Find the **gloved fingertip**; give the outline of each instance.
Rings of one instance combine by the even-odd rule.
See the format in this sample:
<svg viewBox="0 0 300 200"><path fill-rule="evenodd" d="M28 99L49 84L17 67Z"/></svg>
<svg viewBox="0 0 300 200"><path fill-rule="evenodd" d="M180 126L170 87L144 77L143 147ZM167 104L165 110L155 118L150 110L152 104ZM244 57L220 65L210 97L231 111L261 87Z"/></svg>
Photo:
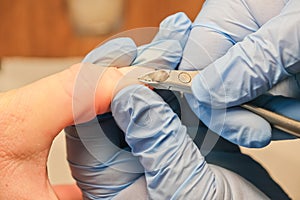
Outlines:
<svg viewBox="0 0 300 200"><path fill-rule="evenodd" d="M167 40L171 39L174 40L178 40L180 43L182 48L184 47L188 38L190 31L191 31L192 23L191 21L185 13L181 12L175 14L168 17L161 22L160 26L159 31L153 40L154 41L163 40Z"/></svg>
<svg viewBox="0 0 300 200"><path fill-rule="evenodd" d="M272 130L270 124L266 120L259 116L251 112L240 107L234 107L223 109L213 109L209 106L206 106L201 103L192 95L185 95L188 103L190 107L199 119L212 131L216 133L227 140L235 144L246 147L255 148L260 148L265 146L269 144L271 140L272 134Z"/></svg>
<svg viewBox="0 0 300 200"><path fill-rule="evenodd" d="M105 66L111 65L112 66L127 66L131 64L136 57L137 53L137 49L136 45L132 39L128 38L116 38L105 43L91 51L83 60L82 62L86 62Z"/></svg>
<svg viewBox="0 0 300 200"><path fill-rule="evenodd" d="M253 140L249 141L251 142L248 141L245 143L240 142L240 145L248 148L262 148L266 146L271 142L271 138L267 138L269 139Z"/></svg>
<svg viewBox="0 0 300 200"><path fill-rule="evenodd" d="M271 142L272 132L271 128L268 123L265 128L264 128L263 124L262 126L257 126L257 127L253 125L254 126L249 125L249 128L245 129L239 130L237 134L233 134L234 138L231 138L230 140L239 145L244 147L251 148L261 148L266 146Z"/></svg>
<svg viewBox="0 0 300 200"><path fill-rule="evenodd" d="M138 50L137 57L131 65L139 65L156 68L175 69L181 61L183 49L187 41L192 24L189 18L183 13L178 13L168 17L160 23L160 27L158 32L150 44L144 45L139 47Z"/></svg>

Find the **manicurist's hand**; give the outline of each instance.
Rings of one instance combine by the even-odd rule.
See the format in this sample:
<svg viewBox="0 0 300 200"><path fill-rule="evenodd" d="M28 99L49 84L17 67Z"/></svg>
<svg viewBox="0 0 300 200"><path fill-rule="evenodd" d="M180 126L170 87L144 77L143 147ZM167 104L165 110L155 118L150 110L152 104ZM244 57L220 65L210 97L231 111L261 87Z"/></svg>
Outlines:
<svg viewBox="0 0 300 200"><path fill-rule="evenodd" d="M271 89L274 85L300 71L299 58L299 0L289 0L261 1L255 0L207 0L203 6L193 25L187 44L184 50L183 59L178 69L185 70L202 70L194 79L192 86L194 95L186 96L191 108L197 115L210 129L234 143L248 147L261 147L267 145L273 139L283 139L292 137L273 127L263 118L251 112L237 106L254 99ZM263 96L256 100L255 104L275 112L297 120L300 119L298 112L300 108L300 101L280 96Z"/></svg>

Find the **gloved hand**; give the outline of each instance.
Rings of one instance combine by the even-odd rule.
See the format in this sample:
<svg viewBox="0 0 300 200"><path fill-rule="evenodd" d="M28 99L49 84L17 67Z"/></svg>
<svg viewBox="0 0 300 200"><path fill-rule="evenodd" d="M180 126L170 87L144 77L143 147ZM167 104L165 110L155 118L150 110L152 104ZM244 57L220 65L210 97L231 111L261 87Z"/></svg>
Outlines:
<svg viewBox="0 0 300 200"><path fill-rule="evenodd" d="M162 200L169 199L190 199L188 200L209 199L269 199L260 191L244 179L236 174L223 168L213 165L207 164L193 140L188 136L186 127L182 125L179 118L162 98L146 87L135 85L125 88L116 95L112 103L111 109L117 123L124 132L127 141L132 150L132 154L138 157L140 162L144 169L148 195L148 199Z"/></svg>
<svg viewBox="0 0 300 200"><path fill-rule="evenodd" d="M110 113L106 113L87 123L65 128L67 135L67 153L72 173L83 193L84 199L109 199L121 193L132 185L138 180L138 185L141 181L140 180L144 173L144 168L140 164L137 158L132 155L125 141L123 132L119 129ZM162 68L175 68L181 60L183 48L188 37L191 25L190 21L184 14L180 13L167 18L161 23L159 31L151 43L137 48L131 39L125 38L115 39L95 49L84 58L83 62L104 66L121 66L135 65ZM142 197L145 189L143 184L139 189L135 189L135 199L140 192ZM151 105L151 98L149 102Z"/></svg>
<svg viewBox="0 0 300 200"><path fill-rule="evenodd" d="M268 122L259 116L239 107L234 107L250 100L266 92L283 79L295 73L300 71L299 63L300 55L299 35L300 3L296 0L287 1L283 0L254 1L232 0L207 0L195 21L188 41L184 51L183 59L178 69L185 70L202 70L194 79L192 85L193 95L186 96L192 109L203 122L212 130L234 143L249 147L261 147L267 145L273 136L283 138L283 133L275 129L272 129ZM289 98L268 96L268 102L262 97L255 102L263 107L292 118L300 120L299 110L300 106L299 101Z"/></svg>

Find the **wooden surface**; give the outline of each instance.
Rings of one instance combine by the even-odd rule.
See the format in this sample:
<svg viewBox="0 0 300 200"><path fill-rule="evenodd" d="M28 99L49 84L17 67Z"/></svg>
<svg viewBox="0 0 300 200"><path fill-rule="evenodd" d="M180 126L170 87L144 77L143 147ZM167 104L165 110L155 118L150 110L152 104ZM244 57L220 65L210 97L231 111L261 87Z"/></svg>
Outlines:
<svg viewBox="0 0 300 200"><path fill-rule="evenodd" d="M80 56L84 55L102 41L119 32L135 28L153 26L158 26L162 19L171 14L181 11L185 12L192 19L196 16L201 7L203 0L184 0L125 0L124 20L121 28L115 32L109 35L95 36L80 36L75 34L73 30L69 19L67 1L63 0L0 0L0 57L7 56L44 56L42 57Z"/></svg>

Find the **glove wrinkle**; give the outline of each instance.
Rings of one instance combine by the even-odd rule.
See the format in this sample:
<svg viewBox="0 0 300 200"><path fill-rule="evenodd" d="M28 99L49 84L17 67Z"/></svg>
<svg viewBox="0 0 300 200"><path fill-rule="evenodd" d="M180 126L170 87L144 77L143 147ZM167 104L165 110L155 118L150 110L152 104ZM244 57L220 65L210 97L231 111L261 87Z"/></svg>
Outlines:
<svg viewBox="0 0 300 200"><path fill-rule="evenodd" d="M293 89L300 90L296 82L290 73L298 73L300 69L299 60L300 50L298 42L300 38L298 28L300 23L299 10L299 1L271 0L262 1L256 0L234 0L226 1L210 0L205 2L200 12L193 23L193 27L183 53L183 57L178 69L185 70L201 70L199 74L193 79L192 88L194 96L186 95L187 100L194 112L205 125L218 134L236 144L248 147L262 147L270 143L272 137L278 130L272 129L266 120L246 110L240 108L238 113L234 107L249 101L271 89L274 85L284 80L288 86L284 87L278 84L279 91L274 88L273 92L287 93L294 96L296 92L289 92ZM224 113L219 116L220 110L225 109ZM297 107L297 103L293 102L293 106Z"/></svg>
<svg viewBox="0 0 300 200"><path fill-rule="evenodd" d="M208 165L198 149L186 132L186 127L182 125L178 117L160 97L151 90L143 86L135 85L126 88L122 90L117 94L112 103L112 112L120 128L125 132L126 140L131 147L133 155L138 157L145 170L145 177L149 199L242 199L248 198L257 199L268 199L265 195L250 183L239 176L222 168Z"/></svg>

